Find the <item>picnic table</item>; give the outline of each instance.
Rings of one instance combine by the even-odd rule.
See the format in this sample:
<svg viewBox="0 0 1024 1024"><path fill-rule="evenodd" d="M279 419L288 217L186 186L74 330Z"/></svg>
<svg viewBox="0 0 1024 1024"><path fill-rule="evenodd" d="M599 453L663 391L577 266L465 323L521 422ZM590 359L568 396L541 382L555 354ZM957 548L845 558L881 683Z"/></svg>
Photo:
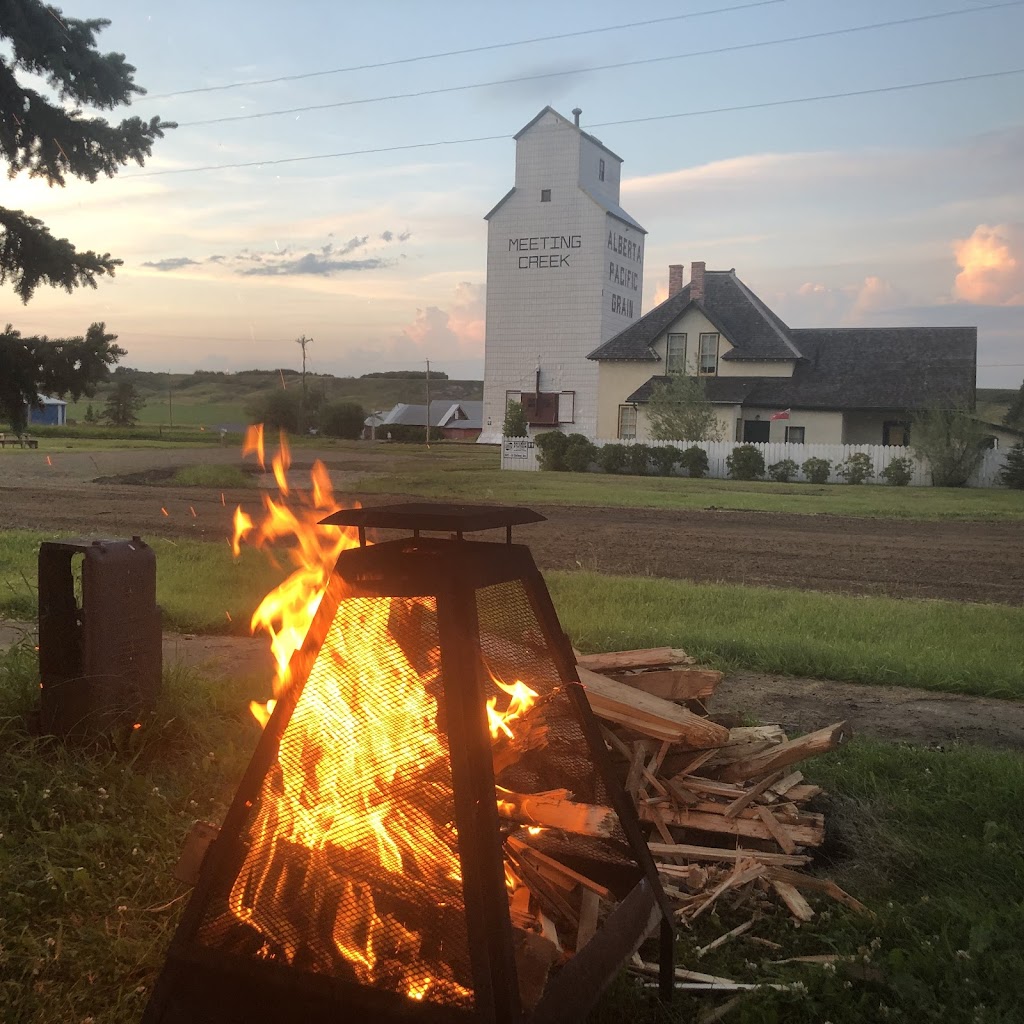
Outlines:
<svg viewBox="0 0 1024 1024"><path fill-rule="evenodd" d="M32 437L26 434L21 434L10 436L4 434L0 434L0 448L12 447L17 446L24 448L38 449L38 439Z"/></svg>

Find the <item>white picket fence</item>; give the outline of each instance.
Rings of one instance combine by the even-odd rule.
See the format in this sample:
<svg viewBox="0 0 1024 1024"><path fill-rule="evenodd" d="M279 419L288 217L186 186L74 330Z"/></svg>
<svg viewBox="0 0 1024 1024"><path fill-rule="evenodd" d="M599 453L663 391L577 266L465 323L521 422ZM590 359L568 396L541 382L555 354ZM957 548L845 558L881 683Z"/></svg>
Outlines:
<svg viewBox="0 0 1024 1024"><path fill-rule="evenodd" d="M930 467L926 461L916 459L910 448L899 446L820 444L801 444L773 442L753 444L763 455L766 467L785 459L791 459L800 466L811 457L829 460L832 466L829 482L844 482L836 472L836 467L854 453L863 452L871 457L875 482L881 482L880 473L894 458L909 457L912 462L911 486L931 486ZM525 471L538 471L537 450L531 438L502 438L501 469ZM673 445L678 448L687 448L694 444L707 451L709 466L708 477L724 479L728 477L727 458L740 442L649 441L644 443L653 446ZM970 487L1002 487L999 474L1005 460L1005 450L989 450L968 483ZM596 446L624 443L616 440L594 440ZM795 480L804 481L803 474L798 472ZM685 475L684 471L677 469L675 475Z"/></svg>

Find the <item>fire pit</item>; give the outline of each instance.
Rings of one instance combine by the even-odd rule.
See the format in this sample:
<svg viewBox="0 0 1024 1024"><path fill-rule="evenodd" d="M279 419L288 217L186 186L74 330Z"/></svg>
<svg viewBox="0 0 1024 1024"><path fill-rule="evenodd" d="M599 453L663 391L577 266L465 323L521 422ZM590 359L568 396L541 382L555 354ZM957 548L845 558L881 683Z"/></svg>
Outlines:
<svg viewBox="0 0 1024 1024"><path fill-rule="evenodd" d="M617 969L661 923L663 992L672 985L671 913L636 817L607 762L607 754L545 584L526 546L512 543L512 527L544 519L527 508L410 504L337 512L322 523L357 530L359 544L341 552L303 642L290 659L286 680L220 832L207 855L143 1021L151 1024L305 1021L363 1012L372 1020L562 1022L583 1018ZM404 531L404 537L367 546L366 529ZM502 541L467 539L467 533L504 530Z"/></svg>

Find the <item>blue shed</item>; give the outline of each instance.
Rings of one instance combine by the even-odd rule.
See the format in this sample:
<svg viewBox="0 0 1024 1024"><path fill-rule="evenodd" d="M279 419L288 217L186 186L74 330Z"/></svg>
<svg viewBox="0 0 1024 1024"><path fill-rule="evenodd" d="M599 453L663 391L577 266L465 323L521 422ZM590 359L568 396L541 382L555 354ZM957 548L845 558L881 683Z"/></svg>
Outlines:
<svg viewBox="0 0 1024 1024"><path fill-rule="evenodd" d="M29 425L65 426L67 403L61 399L40 395L38 399L38 405L30 404L27 413L27 420Z"/></svg>

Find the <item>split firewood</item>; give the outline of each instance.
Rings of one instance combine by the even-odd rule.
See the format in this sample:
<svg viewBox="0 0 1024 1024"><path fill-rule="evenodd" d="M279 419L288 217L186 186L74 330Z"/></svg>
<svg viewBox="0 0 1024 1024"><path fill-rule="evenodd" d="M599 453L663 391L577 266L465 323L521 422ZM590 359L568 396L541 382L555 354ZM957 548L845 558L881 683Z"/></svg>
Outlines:
<svg viewBox="0 0 1024 1024"><path fill-rule="evenodd" d="M777 841L775 834L759 817L749 818L742 815L731 819L720 813L710 813L705 810L698 810L704 805L696 805L695 810L688 807L676 809L670 807L641 804L637 809L641 820L653 822L658 819L669 825L707 832L768 841ZM824 840L824 827L816 824L785 825L777 823L778 828L785 831L788 838L797 846L819 847Z"/></svg>
<svg viewBox="0 0 1024 1024"><path fill-rule="evenodd" d="M725 812L725 817L735 817L759 796L767 790L772 784L780 779L783 773L781 771L768 776L736 799L729 805Z"/></svg>
<svg viewBox="0 0 1024 1024"><path fill-rule="evenodd" d="M614 898L610 890L601 884L570 868L554 858L535 849L517 835L511 835L506 841L506 846L517 854L519 858L527 860L541 875L568 891L579 886L603 899L610 900Z"/></svg>
<svg viewBox="0 0 1024 1024"><path fill-rule="evenodd" d="M759 816L775 840L786 854L792 854L796 852L797 846L787 829L778 821L769 808L762 805L757 810Z"/></svg>
<svg viewBox="0 0 1024 1024"><path fill-rule="evenodd" d="M713 862L733 862L745 859L757 858L761 862L769 865L790 866L798 867L808 864L811 858L806 855L789 855L741 849L723 849L685 844L668 845L650 842L648 847L654 856L659 857L668 853L684 855L693 860ZM674 872L677 866L669 864L659 864L659 869L669 873Z"/></svg>
<svg viewBox="0 0 1024 1024"><path fill-rule="evenodd" d="M635 689L617 681L580 667L578 671L592 708L598 717L621 724L637 732L690 749L704 750L720 746L728 740L728 730L673 703Z"/></svg>
<svg viewBox="0 0 1024 1024"><path fill-rule="evenodd" d="M722 895L730 889L736 888L765 875L768 869L766 865L762 863L737 862L733 872L710 893L706 898L688 917L691 922L703 913Z"/></svg>
<svg viewBox="0 0 1024 1024"><path fill-rule="evenodd" d="M845 722L838 722L831 726L781 744L771 749L733 763L721 770L718 777L724 781L738 782L759 777L807 758L831 751L846 741L850 735Z"/></svg>
<svg viewBox="0 0 1024 1024"><path fill-rule="evenodd" d="M809 922L813 917L815 913L800 892L790 883L772 877L771 884L785 904L795 919L802 922Z"/></svg>
<svg viewBox="0 0 1024 1024"><path fill-rule="evenodd" d="M584 890L582 894L579 929L577 934L576 947L577 952L585 946L596 933L599 918L600 906L600 898L594 891Z"/></svg>
<svg viewBox="0 0 1024 1024"><path fill-rule="evenodd" d="M751 919L744 922L727 932L721 935L706 945L696 950L696 957L701 958L709 952L723 945L732 939L743 934L751 928L752 928L755 922Z"/></svg>
<svg viewBox="0 0 1024 1024"><path fill-rule="evenodd" d="M593 672L614 671L622 671L641 668L653 668L694 663L695 659L690 658L684 651L667 647L584 655L577 656L577 664Z"/></svg>
<svg viewBox="0 0 1024 1024"><path fill-rule="evenodd" d="M774 865L769 872L769 876L773 881L778 880L804 889L823 893L853 910L857 912L870 915L871 911L865 906L847 893L833 881L788 870L783 865Z"/></svg>
<svg viewBox="0 0 1024 1024"><path fill-rule="evenodd" d="M719 746L708 763L708 768L724 765L743 760L781 745L787 741L787 736L780 725L766 725L751 727L736 727L729 729L728 740Z"/></svg>
<svg viewBox="0 0 1024 1024"><path fill-rule="evenodd" d="M788 793L802 782L804 777L802 773L798 770L785 775L775 783L771 785L766 793L766 798L768 802L772 802L787 795Z"/></svg>
<svg viewBox="0 0 1024 1024"><path fill-rule="evenodd" d="M552 790L535 794L519 794L496 785L497 804L499 815L508 819L565 830L571 832L608 838L619 834L616 814L611 807L573 802L568 790Z"/></svg>
<svg viewBox="0 0 1024 1024"><path fill-rule="evenodd" d="M549 694L539 699L516 720L512 738L502 735L493 743L493 757L494 773L496 777L504 770L517 762L529 751L544 748L549 742L549 725L546 715L547 709L553 695Z"/></svg>
<svg viewBox="0 0 1024 1024"><path fill-rule="evenodd" d="M509 902L510 917L513 926L524 930L528 930L537 926L537 919L530 906L532 894L526 884L521 884L516 889Z"/></svg>
<svg viewBox="0 0 1024 1024"><path fill-rule="evenodd" d="M715 690L724 678L724 672L706 669L687 667L683 668L632 673L609 673L611 678L642 691L661 698L674 701L702 700L712 696Z"/></svg>

